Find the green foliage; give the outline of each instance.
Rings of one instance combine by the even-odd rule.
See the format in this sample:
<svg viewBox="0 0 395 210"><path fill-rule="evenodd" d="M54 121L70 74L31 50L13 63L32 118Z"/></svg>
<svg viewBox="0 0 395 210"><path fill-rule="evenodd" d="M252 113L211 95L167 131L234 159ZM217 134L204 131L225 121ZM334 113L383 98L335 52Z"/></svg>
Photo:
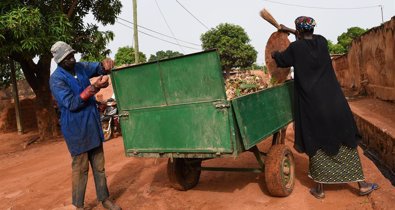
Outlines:
<svg viewBox="0 0 395 210"><path fill-rule="evenodd" d="M11 72L10 61L9 59L1 58L0 59L0 69L2 69L0 72L0 89L4 89L10 86L11 82ZM24 78L24 77L19 64L18 63L14 63L15 72L16 78L16 80L23 80Z"/></svg>
<svg viewBox="0 0 395 210"><path fill-rule="evenodd" d="M268 70L266 65L264 65L263 68L263 72L266 74L268 74Z"/></svg>
<svg viewBox="0 0 395 210"><path fill-rule="evenodd" d="M91 42L85 46L86 50L86 53L81 55L81 61L99 62L106 58L111 52L111 50L109 49L103 49L97 50L95 46L105 46L109 41L113 40L114 36L113 32L108 31L103 33L96 31L95 34L95 39L93 39L93 46Z"/></svg>
<svg viewBox="0 0 395 210"><path fill-rule="evenodd" d="M273 86L279 83L277 81L274 77L270 77L269 84L269 86Z"/></svg>
<svg viewBox="0 0 395 210"><path fill-rule="evenodd" d="M114 24L117 16L121 11L121 0L41 0L0 0L0 59L9 57L20 64L26 79L36 95L38 106L36 112L40 113L52 108L51 99L51 95L48 81L50 76L50 68L52 55L50 51L51 46L57 41L63 41L69 44L78 52L89 59L97 59L110 52L106 48L107 42L113 39L113 34L110 32L103 32L98 30L98 26L94 24L84 24L84 19L88 14L92 14L96 22L105 25L110 24ZM43 116L38 114L37 118L44 122L44 118L46 123L38 123L40 139L45 139L55 133L56 125L49 122L57 116L53 114ZM0 74L4 75L8 68L0 68Z"/></svg>
<svg viewBox="0 0 395 210"><path fill-rule="evenodd" d="M345 49L348 49L351 45L352 40L360 36L364 33L366 32L366 30L358 27L352 27L347 29L347 32L343 33L337 38L338 44L342 45Z"/></svg>
<svg viewBox="0 0 395 210"><path fill-rule="evenodd" d="M250 66L256 61L257 55L257 51L249 43L250 39L242 27L236 25L225 23L226 24L221 24L214 28L201 35L202 48L206 50L215 48L218 50L221 60L221 64L224 70L228 70L232 68L242 68Z"/></svg>
<svg viewBox="0 0 395 210"><path fill-rule="evenodd" d="M149 60L148 60L149 62L156 61L169 58L180 56L184 55L183 54L179 52L175 51L168 50L166 51L159 51L155 53L157 54L153 55L151 53Z"/></svg>
<svg viewBox="0 0 395 210"><path fill-rule="evenodd" d="M1 44L0 52L0 56L4 57L12 53L18 53L27 58L31 58L44 53L48 52L50 45L58 39L69 41L72 36L66 35L70 33L71 26L64 14L59 13L46 16L40 13L39 8L27 7L20 6L6 12L2 10L0 18L0 46Z"/></svg>
<svg viewBox="0 0 395 210"><path fill-rule="evenodd" d="M245 68L242 70L263 70L264 67L259 65L255 63L252 64L252 65Z"/></svg>
<svg viewBox="0 0 395 210"><path fill-rule="evenodd" d="M352 27L347 29L347 32L342 33L341 35L337 37L338 44L333 44L333 42L329 40L328 41L328 48L330 53L333 54L338 54L347 53L350 47L353 40L361 35L366 32L366 29L364 29L357 27Z"/></svg>
<svg viewBox="0 0 395 210"><path fill-rule="evenodd" d="M328 47L330 54L342 54L347 53L347 49L342 46L343 45L337 44L333 44L333 42L329 40L328 41Z"/></svg>
<svg viewBox="0 0 395 210"><path fill-rule="evenodd" d="M119 48L115 56L115 64L116 66L120 66L126 64L133 64L135 63L135 59L134 48L127 46L125 47L123 47ZM143 63L146 62L146 55L141 52L139 52L139 62Z"/></svg>
<svg viewBox="0 0 395 210"><path fill-rule="evenodd" d="M0 57L4 57L10 55L14 55L11 57L21 56L25 59L30 59L40 55L49 54L50 47L57 41L61 40L70 44L76 51L88 56L96 57L100 54L107 54L110 52L104 48L108 42L114 38L112 32L103 32L99 31L97 26L90 24L84 25L83 18L91 11L96 21L100 22L104 25L111 24L115 22L116 15L120 13L121 5L120 0L108 0L104 1L86 0L76 1L77 5L72 5L73 1L50 1L46 0L22 1L2 0L0 4Z"/></svg>

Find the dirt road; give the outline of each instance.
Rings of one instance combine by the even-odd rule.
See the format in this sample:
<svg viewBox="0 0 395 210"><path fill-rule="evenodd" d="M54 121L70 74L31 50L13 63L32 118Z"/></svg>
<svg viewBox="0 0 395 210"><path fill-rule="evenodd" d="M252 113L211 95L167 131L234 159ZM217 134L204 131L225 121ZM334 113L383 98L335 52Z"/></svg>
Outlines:
<svg viewBox="0 0 395 210"><path fill-rule="evenodd" d="M303 210L307 209L332 210L345 209L349 210L392 209L395 205L395 188L380 173L373 163L361 154L366 179L376 181L382 188L368 196L357 196L357 184L334 185L326 187L326 199L318 200L309 194L308 189L313 186L313 182L307 177L308 160L306 156L294 152L296 163L296 183L294 191L288 198L277 198L269 196L264 184L260 185L260 178L258 174L250 173L222 172L202 172L200 182L194 189L184 192L177 191L171 188L168 182L166 172L167 159L129 158L125 157L123 147L122 136L104 143L109 189L111 196L124 209L154 209L158 210L213 209L272 209ZM58 210L75 209L71 204L71 159L63 139L58 139L52 142L33 144L23 150L23 144L38 133L30 132L21 136L14 133L0 135L0 209L14 210L25 209L54 209ZM257 163L254 157L251 153L246 152L237 158L215 159L202 163L207 166L255 167ZM85 201L87 209L103 209L96 200L92 174L90 173ZM292 146L292 129L288 128L287 145ZM264 151L270 141L264 141L260 148Z"/></svg>

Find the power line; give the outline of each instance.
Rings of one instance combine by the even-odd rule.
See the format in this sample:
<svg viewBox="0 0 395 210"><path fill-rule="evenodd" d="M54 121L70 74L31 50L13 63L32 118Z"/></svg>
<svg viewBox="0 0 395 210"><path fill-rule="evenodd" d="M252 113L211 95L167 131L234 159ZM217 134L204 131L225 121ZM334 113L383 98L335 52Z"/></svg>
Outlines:
<svg viewBox="0 0 395 210"><path fill-rule="evenodd" d="M349 10L364 9L377 7L381 7L383 5L375 5L360 7L326 7L324 7L308 6L293 4L291 4L279 2L268 0L262 0L264 1L276 4L284 5L289 6L299 7L306 8L330 10Z"/></svg>
<svg viewBox="0 0 395 210"><path fill-rule="evenodd" d="M185 10L194 18L208 30L210 29L201 21L196 17L187 9L177 0L175 1Z"/></svg>
<svg viewBox="0 0 395 210"><path fill-rule="evenodd" d="M200 47L201 45L194 43L186 41L181 40L167 35L153 30L140 25L137 26L139 27L154 33L159 34L166 37L176 40L186 43L190 44L191 45L199 46ZM120 17L116 17L119 19L128 23L133 24L133 22L127 20Z"/></svg>
<svg viewBox="0 0 395 210"><path fill-rule="evenodd" d="M143 34L159 40L172 44L180 46L179 44L166 40L163 39L147 33L139 30L139 32ZM119 24L131 29L133 29L132 27L118 21L115 21ZM192 49L195 50L202 50L200 49L199 49L183 45L180 45L186 48Z"/></svg>
<svg viewBox="0 0 395 210"><path fill-rule="evenodd" d="M157 1L158 0L155 0L155 2L161 15L165 22L169 30L174 38L175 38L175 36L168 23L164 15L161 10ZM182 48L177 39L176 41L182 51L185 53L184 49Z"/></svg>

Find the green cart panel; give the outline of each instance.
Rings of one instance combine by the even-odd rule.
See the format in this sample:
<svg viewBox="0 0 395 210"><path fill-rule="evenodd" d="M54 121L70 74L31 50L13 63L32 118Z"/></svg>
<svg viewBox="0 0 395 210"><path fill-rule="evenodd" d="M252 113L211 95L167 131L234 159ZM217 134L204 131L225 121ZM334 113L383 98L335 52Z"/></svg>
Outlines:
<svg viewBox="0 0 395 210"><path fill-rule="evenodd" d="M293 80L284 84L270 88L254 93L233 99L232 103L236 117L237 122L243 141L245 149L249 149L257 144L264 139L289 123L293 120L292 105L293 107Z"/></svg>
<svg viewBox="0 0 395 210"><path fill-rule="evenodd" d="M122 121L122 130L124 134L124 138L125 146L129 152L150 152L154 153L169 152L213 153L232 153L231 135L230 130L228 111L227 109L216 109L212 102L175 106L171 106L164 108L160 108L133 110L129 111L129 119Z"/></svg>
<svg viewBox="0 0 395 210"><path fill-rule="evenodd" d="M116 98L121 104L122 110L129 110L141 108L158 107L172 105L191 103L212 101L226 99L218 54L214 51L199 53L165 60L128 67L120 70L113 71L112 75Z"/></svg>
<svg viewBox="0 0 395 210"><path fill-rule="evenodd" d="M233 123L234 117L230 107L230 102L226 101L223 78L218 53L214 51L206 51L204 52L148 63L127 67L113 71L111 77L120 115L122 131L126 153L131 156L145 156L150 157L164 153L171 153L174 158L179 153L195 153L203 154L198 157L205 157L204 153L211 154L206 157L223 153L233 153L235 145Z"/></svg>

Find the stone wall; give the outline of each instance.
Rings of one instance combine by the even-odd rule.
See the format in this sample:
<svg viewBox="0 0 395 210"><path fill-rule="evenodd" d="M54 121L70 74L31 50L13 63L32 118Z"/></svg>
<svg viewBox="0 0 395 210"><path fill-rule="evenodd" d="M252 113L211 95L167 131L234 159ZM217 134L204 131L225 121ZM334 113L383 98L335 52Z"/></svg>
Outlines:
<svg viewBox="0 0 395 210"><path fill-rule="evenodd" d="M343 88L352 90L369 95L382 100L395 101L395 19L395 15L391 20L386 22L380 26L371 29L365 33L360 37L352 42L351 48L349 50L348 54L333 59L333 64L337 76L340 83Z"/></svg>

